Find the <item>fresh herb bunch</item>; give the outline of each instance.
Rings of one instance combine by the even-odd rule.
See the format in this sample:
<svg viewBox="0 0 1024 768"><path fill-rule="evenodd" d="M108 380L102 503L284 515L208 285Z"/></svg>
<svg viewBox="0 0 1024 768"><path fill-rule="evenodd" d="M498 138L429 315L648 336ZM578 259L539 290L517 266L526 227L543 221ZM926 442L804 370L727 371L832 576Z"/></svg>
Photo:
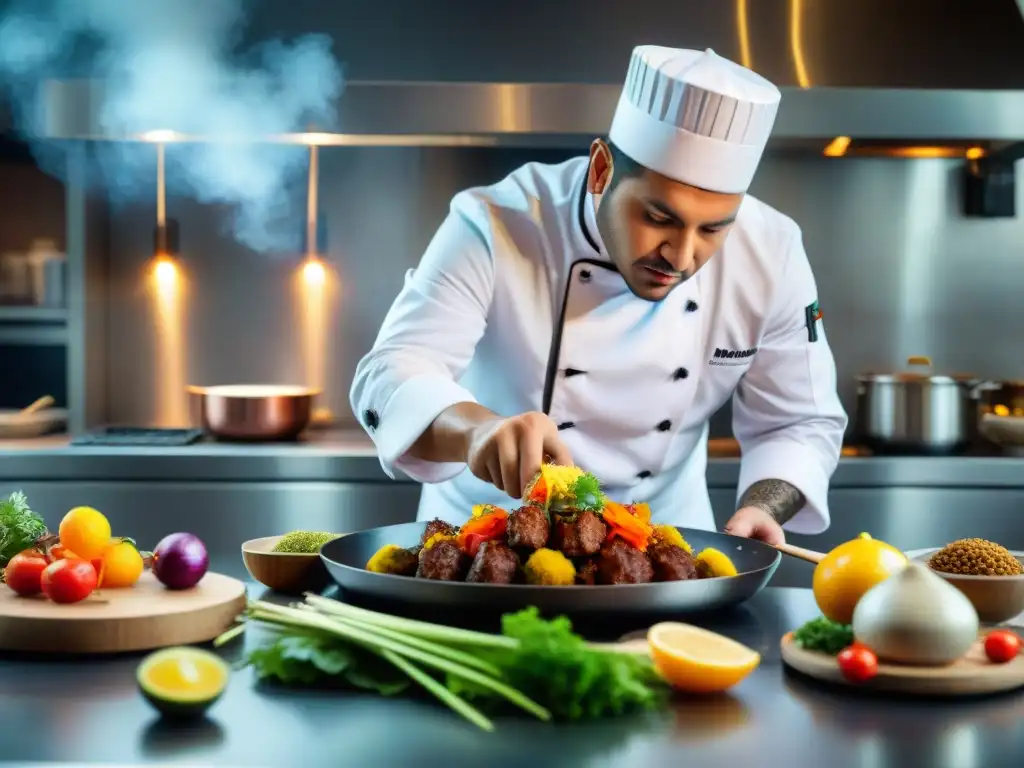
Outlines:
<svg viewBox="0 0 1024 768"><path fill-rule="evenodd" d="M819 652L834 656L854 642L854 634L851 626L839 623L822 616L812 620L806 623L794 632L794 640L798 645L806 650Z"/></svg>
<svg viewBox="0 0 1024 768"><path fill-rule="evenodd" d="M414 683L481 728L493 731L493 723L480 709L504 702L543 720L581 720L654 708L666 700L666 685L659 679L646 655L593 648L573 632L568 619L543 620L534 607L503 617L503 634L494 635L401 618L348 605L309 594L304 603L292 608L253 601L247 611L247 620L274 625L278 631L277 639L267 646L251 651L245 659L260 679L272 679L288 684L336 683L389 696L404 692ZM243 624L222 636L215 644L220 645L245 630Z"/></svg>
<svg viewBox="0 0 1024 768"><path fill-rule="evenodd" d="M17 491L4 500L0 500L0 568L5 567L12 557L21 552L34 546L48 531L43 519L30 508L24 493Z"/></svg>
<svg viewBox="0 0 1024 768"><path fill-rule="evenodd" d="M603 509L606 499L601 489L599 480L591 473L584 473L574 481L572 492L575 508L582 511L587 510L599 512Z"/></svg>
<svg viewBox="0 0 1024 768"><path fill-rule="evenodd" d="M520 642L517 650L497 662L510 684L549 709L556 720L594 719L612 715L622 715L658 707L667 691L647 657L639 654L595 650L581 637L573 632L570 620L563 616L550 620L544 620L534 606L506 616L502 619L503 634Z"/></svg>

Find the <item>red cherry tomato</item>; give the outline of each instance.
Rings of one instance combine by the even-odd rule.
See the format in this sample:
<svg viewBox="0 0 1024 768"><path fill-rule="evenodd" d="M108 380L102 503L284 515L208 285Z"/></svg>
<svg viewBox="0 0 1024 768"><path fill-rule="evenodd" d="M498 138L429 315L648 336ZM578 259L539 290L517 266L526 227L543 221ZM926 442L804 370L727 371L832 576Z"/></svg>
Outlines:
<svg viewBox="0 0 1024 768"><path fill-rule="evenodd" d="M986 636L984 644L985 652L990 661L1001 664L1013 660L1021 650L1021 640L1019 636L1008 630L994 630Z"/></svg>
<svg viewBox="0 0 1024 768"><path fill-rule="evenodd" d="M37 594L41 591L41 576L48 563L41 553L33 551L27 551L15 555L8 563L4 570L4 581L15 593L21 596L29 596Z"/></svg>
<svg viewBox="0 0 1024 768"><path fill-rule="evenodd" d="M874 677L878 671L878 660L873 651L862 645L855 644L846 648L838 654L837 659L840 671L847 680L856 683L866 682Z"/></svg>
<svg viewBox="0 0 1024 768"><path fill-rule="evenodd" d="M49 564L42 573L41 586L43 593L55 603L74 603L82 600L89 596L96 587L98 579L96 571L90 563L83 560L63 559Z"/></svg>

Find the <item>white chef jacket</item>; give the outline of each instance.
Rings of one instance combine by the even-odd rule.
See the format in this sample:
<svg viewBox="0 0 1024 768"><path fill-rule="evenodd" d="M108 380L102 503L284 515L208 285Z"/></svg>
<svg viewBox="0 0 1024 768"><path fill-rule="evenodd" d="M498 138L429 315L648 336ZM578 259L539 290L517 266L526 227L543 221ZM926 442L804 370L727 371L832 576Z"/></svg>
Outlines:
<svg viewBox="0 0 1024 768"><path fill-rule="evenodd" d="M440 517L457 524L467 519L474 504L514 505L506 495L473 475L463 463L431 463L409 456L408 449L441 412L459 402L473 401L503 416L543 410L554 420L577 465L597 475L614 501L649 501L654 521L705 529L715 529L706 481L708 419L733 394L733 428L742 450L738 497L755 481L776 478L800 488L807 505L784 526L794 533L819 533L828 527L827 489L839 457L847 417L837 396L835 365L817 311L817 290L796 222L747 194L723 247L697 274L656 303L635 298L610 260L597 230L593 200L585 185L588 157L554 165L528 163L493 186L459 192L417 269L410 270L373 346L357 367L351 392L352 407L375 443L383 469L424 483L418 518Z"/></svg>

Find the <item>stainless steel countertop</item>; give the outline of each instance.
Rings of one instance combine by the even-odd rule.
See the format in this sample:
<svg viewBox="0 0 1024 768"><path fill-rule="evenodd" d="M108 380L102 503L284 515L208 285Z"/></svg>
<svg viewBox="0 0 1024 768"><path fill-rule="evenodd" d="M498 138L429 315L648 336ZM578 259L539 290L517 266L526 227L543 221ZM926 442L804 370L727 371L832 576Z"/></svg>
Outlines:
<svg viewBox="0 0 1024 768"><path fill-rule="evenodd" d="M482 733L430 701L256 684L250 670L237 672L223 697L199 723L173 724L159 720L137 692L134 676L139 654L82 660L6 654L0 662L3 759L18 764L49 765L118 764L363 766L415 768L434 765L553 768L648 768L652 766L758 766L769 764L850 768L921 765L939 768L1019 766L1024 739L1017 725L1024 710L1024 695L1020 691L997 697L948 701L874 696L813 683L784 669L779 658L779 637L819 613L809 590L768 588L735 611L695 621L761 652L761 666L727 695L702 698L676 697L667 712L563 726L538 723L524 717L502 716L494 733ZM578 631L595 639L611 639L647 626L608 617L598 626ZM228 660L238 658L251 639L221 649Z"/></svg>
<svg viewBox="0 0 1024 768"><path fill-rule="evenodd" d="M207 442L180 447L71 447L66 435L18 441L0 441L0 479L17 482L48 481L311 482L345 483L389 482L378 461L373 444L361 429L310 432L307 439L299 443L263 444L236 444ZM843 457L832 480L832 488L922 487L977 488L1024 488L1024 457ZM738 479L739 462L737 458L710 458L707 475L709 488L735 488Z"/></svg>

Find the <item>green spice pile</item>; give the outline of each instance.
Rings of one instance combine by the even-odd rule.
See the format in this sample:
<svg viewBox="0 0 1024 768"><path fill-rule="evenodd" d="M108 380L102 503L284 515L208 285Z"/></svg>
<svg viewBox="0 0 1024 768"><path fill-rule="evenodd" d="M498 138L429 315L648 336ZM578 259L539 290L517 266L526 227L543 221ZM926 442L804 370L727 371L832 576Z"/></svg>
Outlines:
<svg viewBox="0 0 1024 768"><path fill-rule="evenodd" d="M839 623L823 617L819 617L806 623L794 632L794 640L803 649L835 656L855 641L852 626Z"/></svg>
<svg viewBox="0 0 1024 768"><path fill-rule="evenodd" d="M654 709L667 700L667 689L645 654L594 648L573 632L568 619L543 620L534 607L504 617L502 635L489 634L401 618L356 607L309 594L303 603L288 607L253 601L246 611L247 620L273 625L279 630L273 643L251 651L245 660L260 679L271 679L288 684L311 684L331 681L388 696L419 686L471 722L489 732L495 726L484 711L507 704L543 720L580 720ZM226 632L215 644L221 644L243 631L244 625Z"/></svg>
<svg viewBox="0 0 1024 768"><path fill-rule="evenodd" d="M324 544L339 537L339 534L321 532L295 531L284 535L271 551L280 553L299 554L316 554Z"/></svg>

